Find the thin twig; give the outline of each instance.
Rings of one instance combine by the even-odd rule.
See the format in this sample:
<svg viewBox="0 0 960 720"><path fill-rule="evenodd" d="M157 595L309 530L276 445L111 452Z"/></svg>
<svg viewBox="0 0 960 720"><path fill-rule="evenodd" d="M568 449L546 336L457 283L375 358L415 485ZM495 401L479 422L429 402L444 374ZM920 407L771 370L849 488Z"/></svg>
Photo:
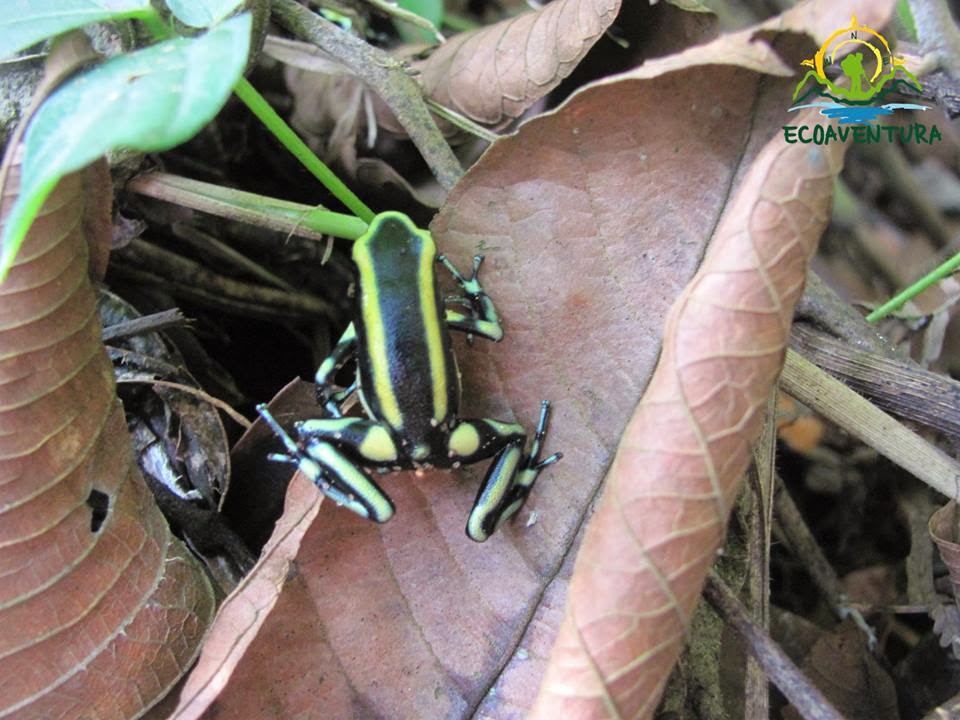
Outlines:
<svg viewBox="0 0 960 720"><path fill-rule="evenodd" d="M704 589L704 596L722 618L740 634L749 653L756 659L772 681L805 720L843 720L842 716L832 705L817 687L812 684L767 633L754 623L735 595L712 570L708 575Z"/></svg>
<svg viewBox="0 0 960 720"><path fill-rule="evenodd" d="M876 328L868 324L857 310L844 300L817 275L812 271L807 274L805 290L796 310L796 317L806 319L836 337L845 341L855 349L867 350L892 358L897 356L891 344L877 332Z"/></svg>
<svg viewBox="0 0 960 720"><path fill-rule="evenodd" d="M187 320L178 308L172 308L167 310L120 322L103 328L101 338L103 343L141 334L160 331L167 328L186 324Z"/></svg>
<svg viewBox="0 0 960 720"><path fill-rule="evenodd" d="M798 400L842 427L850 433L947 497L960 498L960 464L839 381L831 377L795 352L788 349L780 385Z"/></svg>
<svg viewBox="0 0 960 720"><path fill-rule="evenodd" d="M139 270L168 279L173 293L187 294L193 299L203 303L204 296L215 304L232 301L245 307L256 306L261 310L260 315L269 309L293 311L298 315L335 317L337 313L331 304L320 298L301 292L294 293L236 280L211 272L194 261L140 239L133 239L119 255L126 261L138 267L123 270Z"/></svg>
<svg viewBox="0 0 960 720"><path fill-rule="evenodd" d="M434 24L427 19L413 12L404 9L391 0L367 0L368 3L379 11L400 21L408 23L424 30L434 36L438 42L443 43L446 39Z"/></svg>
<svg viewBox="0 0 960 720"><path fill-rule="evenodd" d="M116 379L118 383L131 384L146 384L170 388L196 397L221 410L245 430L249 429L253 423L225 402L197 388L179 383L149 378L137 378L129 377Z"/></svg>
<svg viewBox="0 0 960 720"><path fill-rule="evenodd" d="M292 0L272 0L272 12L274 19L296 37L314 43L351 70L379 95L394 114L422 155L441 186L450 191L463 174L462 167L437 127L424 101L421 88L407 72L403 63L333 24Z"/></svg>
<svg viewBox="0 0 960 720"><path fill-rule="evenodd" d="M175 236L200 252L204 252L214 256L229 265L233 266L278 288L291 292L296 292L296 288L264 267L215 237L183 222L177 222L172 225L172 230Z"/></svg>
<svg viewBox="0 0 960 720"><path fill-rule="evenodd" d="M496 142L501 136L497 133L484 127L462 114L444 106L432 99L427 98L426 102L430 109L438 116L464 131L473 135L489 143Z"/></svg>
<svg viewBox="0 0 960 720"><path fill-rule="evenodd" d="M852 388L874 401L879 407L903 418L919 422L948 434L956 440L960 440L960 416L956 413L960 401L960 383L947 376L929 371L907 359L897 359L856 348L796 323L791 331L790 347Z"/></svg>
<svg viewBox="0 0 960 720"><path fill-rule="evenodd" d="M827 559L795 504L778 473L775 477L777 484L774 507L776 526L786 542L790 551L801 563L829 604L835 609L839 607L843 590L839 578Z"/></svg>
<svg viewBox="0 0 960 720"><path fill-rule="evenodd" d="M770 622L769 611L770 589L770 553L775 496L776 432L776 410L778 389L775 385L768 397L764 423L760 436L754 444L754 465L748 476L752 488L750 522L747 531L747 562L745 590L749 595L745 598L752 612L753 619L763 630L768 630ZM745 706L745 720L766 720L769 716L769 683L762 669L754 658L748 656L744 688Z"/></svg>

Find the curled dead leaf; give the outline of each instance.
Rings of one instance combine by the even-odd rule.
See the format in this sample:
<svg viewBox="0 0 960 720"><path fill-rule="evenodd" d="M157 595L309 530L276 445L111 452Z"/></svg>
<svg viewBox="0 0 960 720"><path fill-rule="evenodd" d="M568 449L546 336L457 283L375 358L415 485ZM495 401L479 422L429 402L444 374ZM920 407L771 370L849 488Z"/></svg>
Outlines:
<svg viewBox="0 0 960 720"><path fill-rule="evenodd" d="M139 715L162 696L191 663L213 611L213 592L203 572L170 532L136 468L122 410L115 393L112 370L101 343L88 261L88 231L110 227L109 217L93 217L109 210L109 202L90 194L111 192L103 167L64 177L41 211L7 280L0 287L0 576L0 704L0 717L35 718L66 717L127 718ZM2 199L5 213L12 204L20 170L14 166ZM90 238L95 247L103 248L103 238Z"/></svg>
<svg viewBox="0 0 960 720"><path fill-rule="evenodd" d="M665 328L662 356L646 392L624 434L601 501L584 538L569 592L566 612L533 717L651 717L681 646L685 629L722 539L729 511L750 456L750 445L760 427L766 399L779 374L794 304L802 291L808 261L829 217L834 179L842 164L843 146L811 147L787 144L777 135L755 161L724 216L702 265L671 310Z"/></svg>
<svg viewBox="0 0 960 720"><path fill-rule="evenodd" d="M523 14L474 31L461 33L437 48L429 58L412 66L419 71L421 83L427 96L479 123L496 127L521 116L530 106L557 86L574 68L615 19L621 0L559 0L543 6L537 11Z"/></svg>
<svg viewBox="0 0 960 720"><path fill-rule="evenodd" d="M313 484L298 475L287 492L284 515L279 521L256 566L222 605L205 643L199 660L181 692L180 701L170 720L187 720L199 718L218 697L229 681L237 665L251 646L284 590L287 580L296 576L295 560L303 536L313 522L319 510L322 496Z"/></svg>
<svg viewBox="0 0 960 720"><path fill-rule="evenodd" d="M960 598L960 529L956 502L951 501L934 513L929 522L929 533L931 538L936 545L944 562L948 569L955 598Z"/></svg>

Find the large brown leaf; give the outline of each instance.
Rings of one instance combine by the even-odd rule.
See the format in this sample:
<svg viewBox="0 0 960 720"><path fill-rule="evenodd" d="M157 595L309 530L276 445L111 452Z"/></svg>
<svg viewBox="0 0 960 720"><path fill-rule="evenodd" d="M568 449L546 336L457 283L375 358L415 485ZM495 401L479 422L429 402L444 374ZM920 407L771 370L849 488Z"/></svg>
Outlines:
<svg viewBox="0 0 960 720"><path fill-rule="evenodd" d="M531 707L561 615L574 541L608 467L617 440L642 393L660 351L660 337L668 308L693 276L733 192L765 143L780 132L794 82L776 80L727 64L738 47L764 42L744 33L736 42L721 41L686 65L666 57L659 71L647 64L648 80L631 79L594 86L577 94L558 111L523 125L515 136L497 142L457 186L431 227L441 247L464 269L475 251L488 256L481 276L504 317L506 337L502 344L457 345L466 387L464 415L517 419L531 427L541 397L555 402L546 451L564 450L564 460L545 471L521 516L480 547L465 539L463 527L484 468L469 468L458 477L441 473L389 475L382 484L398 505L395 519L376 527L326 503L302 541L292 576L257 639L216 702L218 718L247 717L254 701L260 718L282 718L298 712L327 717L522 717ZM812 49L781 37L782 66L795 67ZM829 3L849 11L855 3Z"/></svg>
<svg viewBox="0 0 960 720"><path fill-rule="evenodd" d="M0 718L130 718L138 715L162 696L191 663L213 611L212 589L199 567L172 535L137 471L122 408L115 394L112 369L101 344L88 260L88 232L109 229L109 203L93 199L111 191L104 166L66 177L47 201L0 292L0 577ZM4 213L11 206L19 169L14 167L3 200Z"/></svg>
<svg viewBox="0 0 960 720"><path fill-rule="evenodd" d="M750 459L750 445L758 433L768 397L781 368L794 306L802 291L809 259L829 218L834 182L846 147L839 143L821 148L787 144L775 136L752 167L718 229L708 257L671 310L667 321L659 365L622 439L600 505L586 533L569 591L566 614L534 715L540 718L651 717L678 652L708 569L713 564L742 475Z"/></svg>

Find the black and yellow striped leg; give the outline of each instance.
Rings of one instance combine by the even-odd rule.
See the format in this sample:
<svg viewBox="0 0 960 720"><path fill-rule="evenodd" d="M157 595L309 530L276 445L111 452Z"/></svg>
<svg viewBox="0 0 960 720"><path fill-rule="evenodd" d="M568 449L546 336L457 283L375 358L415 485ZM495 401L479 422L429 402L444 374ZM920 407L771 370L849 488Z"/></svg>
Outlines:
<svg viewBox="0 0 960 720"><path fill-rule="evenodd" d="M495 306L479 282L478 275L484 256L480 255L474 256L472 273L469 278L463 276L445 255L439 255L437 260L443 264L463 291L468 305L473 312L468 314L452 309L446 309L445 314L446 321L449 327L497 341L502 340L503 332ZM460 298L456 298L455 302L460 302Z"/></svg>
<svg viewBox="0 0 960 720"><path fill-rule="evenodd" d="M303 446L298 445L274 418L264 404L256 406L258 413L284 444L287 453L272 453L268 456L270 460L293 464L327 496L339 505L343 506L361 516L382 523L390 519L395 511L393 503L372 478L331 443L309 438Z"/></svg>
<svg viewBox="0 0 960 720"><path fill-rule="evenodd" d="M334 376L346 363L355 356L357 347L357 337L354 324L350 323L328 357L322 362L317 371L315 377L318 404L325 408L334 418L342 415L339 404L356 389L356 382L346 389L336 389L333 383Z"/></svg>
<svg viewBox="0 0 960 720"><path fill-rule="evenodd" d="M398 460L398 450L391 434L383 424L356 417L313 419L297 422L294 426L298 439L303 443L314 441L330 443L356 460L364 464L387 469L396 465Z"/></svg>
<svg viewBox="0 0 960 720"><path fill-rule="evenodd" d="M562 453L555 453L544 459L539 457L545 435L550 403L543 401L538 423L529 453L524 453L526 437L521 426L489 420L462 421L451 434L450 453L453 458L463 457L466 463L496 455L480 487L466 526L466 535L478 542L483 542L522 507L541 470L562 458Z"/></svg>

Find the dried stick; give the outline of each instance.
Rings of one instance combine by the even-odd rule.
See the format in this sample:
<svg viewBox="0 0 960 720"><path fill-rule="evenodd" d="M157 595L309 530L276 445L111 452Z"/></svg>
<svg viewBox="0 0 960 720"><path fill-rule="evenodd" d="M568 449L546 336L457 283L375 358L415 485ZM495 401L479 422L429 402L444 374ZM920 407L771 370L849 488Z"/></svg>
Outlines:
<svg viewBox="0 0 960 720"><path fill-rule="evenodd" d="M843 720L843 716L835 709L818 688L809 681L770 636L753 622L745 609L730 589L712 570L708 575L704 589L704 596L724 620L740 634L749 652L758 662L773 682L805 720Z"/></svg>

